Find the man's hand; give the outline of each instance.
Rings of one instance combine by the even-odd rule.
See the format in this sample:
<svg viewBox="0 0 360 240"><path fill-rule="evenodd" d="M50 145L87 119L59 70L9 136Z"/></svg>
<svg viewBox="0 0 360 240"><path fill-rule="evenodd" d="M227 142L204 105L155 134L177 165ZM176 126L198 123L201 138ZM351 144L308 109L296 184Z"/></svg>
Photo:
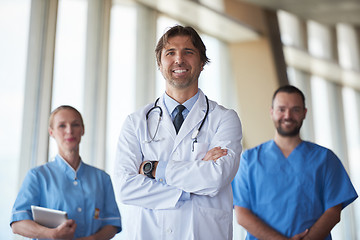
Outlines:
<svg viewBox="0 0 360 240"><path fill-rule="evenodd" d="M53 229L53 239L68 239L70 240L74 238L74 234L77 226L74 220L69 219L57 227Z"/></svg>
<svg viewBox="0 0 360 240"><path fill-rule="evenodd" d="M293 236L293 237L290 238L290 240L300 240L304 238L307 234L309 230L307 229L303 232L298 234Z"/></svg>
<svg viewBox="0 0 360 240"><path fill-rule="evenodd" d="M107 225L103 227L99 230L99 231L92 235L85 237L78 238L75 240L105 240L112 239L115 235L117 232L117 227L111 225Z"/></svg>
<svg viewBox="0 0 360 240"><path fill-rule="evenodd" d="M207 152L205 156L202 160L204 161L208 161L211 160L215 161L221 157L225 156L226 154L227 156L227 149L221 149L221 147L216 147L212 149Z"/></svg>

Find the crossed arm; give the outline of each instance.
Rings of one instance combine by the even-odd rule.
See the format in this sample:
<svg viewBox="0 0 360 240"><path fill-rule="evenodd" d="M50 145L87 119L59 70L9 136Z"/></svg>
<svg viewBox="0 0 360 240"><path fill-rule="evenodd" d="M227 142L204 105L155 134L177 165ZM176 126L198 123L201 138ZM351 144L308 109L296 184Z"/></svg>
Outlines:
<svg viewBox="0 0 360 240"><path fill-rule="evenodd" d="M227 155L227 149L223 149L220 147L214 147L214 148L209 150L206 154L204 158L201 160L205 161L209 161L212 160L216 162L217 158L218 160L219 158ZM140 165L139 172L140 174L145 175L143 171L143 166L146 162L145 161ZM156 169L158 162L157 160L154 165L154 169L152 173L153 177L155 177Z"/></svg>
<svg viewBox="0 0 360 240"><path fill-rule="evenodd" d="M325 239L330 233L332 229L340 220L340 215L342 208L341 203L325 211L321 217L317 220L311 228L306 230L303 232L293 236L290 238L285 237L265 223L258 217L252 213L249 209L237 206L235 206L235 210L237 221L240 225L244 227L248 232L254 236L259 239L274 240L272 239L281 240L297 240L301 239L308 240L318 240Z"/></svg>
<svg viewBox="0 0 360 240"><path fill-rule="evenodd" d="M191 139L186 137L177 150L182 154L174 153L173 158L169 149L160 149L175 144L171 138L165 138L159 143L155 142L150 145L142 142L144 133L140 131L142 122L136 118L129 116L125 122L120 135L118 143L118 147L116 156L115 183L119 192L119 198L122 203L153 209L169 209L176 208L178 204L187 199L190 194L214 196L232 181L238 167L242 147L241 142L242 137L240 120L234 111L227 111L221 114L223 116L219 121L218 127L211 127L209 131L210 137L199 140L197 152L191 153ZM144 160L160 160L155 172L153 170L153 175L157 177L156 181L142 175L142 166ZM221 149L216 147L220 147L228 152L222 157L218 158L215 152ZM208 156L205 152L201 160L199 157L206 146L210 149ZM191 161L186 161L193 158L198 158ZM217 161L208 161L212 158Z"/></svg>

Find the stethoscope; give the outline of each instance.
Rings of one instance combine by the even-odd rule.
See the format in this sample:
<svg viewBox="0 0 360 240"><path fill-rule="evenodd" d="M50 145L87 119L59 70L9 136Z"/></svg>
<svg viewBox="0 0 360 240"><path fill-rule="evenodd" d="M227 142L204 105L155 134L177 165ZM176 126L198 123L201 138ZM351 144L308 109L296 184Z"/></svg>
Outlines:
<svg viewBox="0 0 360 240"><path fill-rule="evenodd" d="M147 113L146 112L146 117L148 133L150 140L144 141L146 143L157 142L163 140L161 139L156 139L156 137L159 127L160 122L162 118L163 112L160 106L157 105L160 98L157 98L155 102L153 107L149 109ZM149 129L148 120L150 114L154 109L159 109L159 116L157 124L154 135L152 137ZM206 101L207 105L207 109L204 117L198 129L194 130L191 137L192 141L192 151L194 151L194 144L197 143L197 138L204 123L208 115L209 109L209 102L207 96L205 96Z"/></svg>

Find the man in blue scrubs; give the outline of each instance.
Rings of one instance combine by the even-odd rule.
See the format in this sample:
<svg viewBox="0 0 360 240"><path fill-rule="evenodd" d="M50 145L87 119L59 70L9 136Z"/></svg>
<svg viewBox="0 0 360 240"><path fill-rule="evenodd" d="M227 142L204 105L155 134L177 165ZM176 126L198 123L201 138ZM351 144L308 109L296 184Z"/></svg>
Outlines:
<svg viewBox="0 0 360 240"><path fill-rule="evenodd" d="M235 209L237 220L248 232L246 239L331 239L330 231L340 220L340 211L357 198L357 194L340 160L331 150L310 142L304 141L299 137L299 132L306 115L305 98L302 92L295 87L287 85L278 89L273 96L271 114L276 130L274 139L246 151L242 155L239 170L232 183Z"/></svg>

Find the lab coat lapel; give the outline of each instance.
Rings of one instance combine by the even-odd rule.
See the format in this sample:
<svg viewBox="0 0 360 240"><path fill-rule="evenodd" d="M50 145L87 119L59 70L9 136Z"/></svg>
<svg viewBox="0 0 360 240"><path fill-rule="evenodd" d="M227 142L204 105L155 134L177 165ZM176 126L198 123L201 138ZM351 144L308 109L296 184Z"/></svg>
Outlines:
<svg viewBox="0 0 360 240"><path fill-rule="evenodd" d="M163 126L170 135L172 139L175 139L177 135L176 132L176 131L170 116L165 105L164 104L164 94L159 101L159 104L163 111L163 117L162 124Z"/></svg>
<svg viewBox="0 0 360 240"><path fill-rule="evenodd" d="M174 150L182 140L186 137L187 137L191 138L192 132L196 129L198 128L198 124L202 121L205 115L207 107L205 96L201 90L199 90L200 92L199 97L186 118L183 123L182 127L181 127L177 136L175 139L174 146Z"/></svg>

